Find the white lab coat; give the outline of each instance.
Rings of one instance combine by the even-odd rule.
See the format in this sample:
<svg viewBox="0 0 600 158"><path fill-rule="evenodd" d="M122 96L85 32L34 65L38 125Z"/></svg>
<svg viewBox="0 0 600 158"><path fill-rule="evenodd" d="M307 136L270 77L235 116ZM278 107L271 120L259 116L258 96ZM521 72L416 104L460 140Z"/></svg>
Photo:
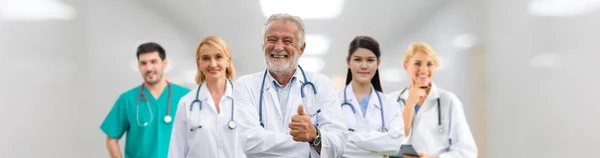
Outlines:
<svg viewBox="0 0 600 158"><path fill-rule="evenodd" d="M440 88L433 84L431 90L421 108L413 117L413 126L409 134L403 143L412 144L417 152L422 152L428 155L435 156L440 156L440 158L475 158L478 154L478 150L466 119L464 112L462 103L455 94L446 90ZM442 126L444 130L442 134L437 132L438 121L437 100L440 97L440 105ZM398 100L399 95L401 91L388 94L388 97ZM408 99L409 89L400 97L406 100ZM398 101L403 108L404 105L402 102Z"/></svg>
<svg viewBox="0 0 600 158"><path fill-rule="evenodd" d="M200 110L198 103L194 103L191 113L190 110L191 103L195 100L196 96L197 88L191 91L180 99L173 126L169 150L169 158L196 158L200 157L213 158L244 158L245 156L242 150L239 137L240 128L230 129L228 123L231 119L231 111L236 109L234 116L234 121L239 121L237 106L234 104L233 110L231 104L232 102L233 87L228 83L224 94L219 102L220 112L218 114L209 90L204 82L201 87L198 98L202 103L202 110ZM193 127L197 127L202 124L202 128L190 131Z"/></svg>
<svg viewBox="0 0 600 158"><path fill-rule="evenodd" d="M297 109L299 104L304 104L306 114L313 114L318 110L315 104L314 95L311 89L305 86L305 93L308 98L307 102L303 103L300 92L300 85L305 82L302 74L300 70L296 69L294 75L297 79L289 84L293 84L289 93L288 104L284 114L281 113L280 107L276 90L272 85L273 78L267 74L264 85L264 92L262 102L263 119L265 128L260 126L259 117L259 100L264 71L248 75L241 77L236 80L235 101L240 108L239 119L240 117L240 127L244 131L242 135L243 148L248 157L256 157L260 158L275 157L300 157L304 158L311 157L319 157L319 155L309 143L305 142L297 142L292 139L288 125L291 121L291 117L297 114ZM310 72L306 72L307 77L310 82L313 82L317 90L318 100L321 112L316 117L311 117L311 121L315 124L318 116L318 127L321 132L321 148L320 157L330 158L339 157L343 154L347 137L347 128L342 120L340 104L336 98L335 90L331 81L326 76L319 74Z"/></svg>
<svg viewBox="0 0 600 158"><path fill-rule="evenodd" d="M365 117L363 117L360 105L353 92L352 83L350 83L346 89L346 99L344 102L344 90L342 90L338 93L338 97L341 103L348 102L354 107L356 113L353 113L352 108L345 104L342 108L344 115L344 120L348 127L349 128L354 129L354 131L349 133L347 146L343 157L353 157L368 158L366 157L380 158L386 155L397 155L404 137L404 126L399 104L392 99L387 98L383 93L379 92L372 88ZM382 127L381 116L381 108L383 105L384 122L388 132L385 133L379 132ZM376 93L378 93L381 98L381 106Z"/></svg>

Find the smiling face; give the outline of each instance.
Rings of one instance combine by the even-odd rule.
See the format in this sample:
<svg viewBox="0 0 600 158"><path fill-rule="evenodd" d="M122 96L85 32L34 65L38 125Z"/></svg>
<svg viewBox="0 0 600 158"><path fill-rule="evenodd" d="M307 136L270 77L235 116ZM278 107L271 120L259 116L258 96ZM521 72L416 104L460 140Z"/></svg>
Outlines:
<svg viewBox="0 0 600 158"><path fill-rule="evenodd" d="M167 60L162 60L157 51L153 51L155 52L147 52L139 54L138 59L138 67L141 74L146 84L153 85L157 83L162 80L163 76L163 72L167 65Z"/></svg>
<svg viewBox="0 0 600 158"><path fill-rule="evenodd" d="M349 59L347 59L347 63L348 67L351 71L352 75L352 80L359 83L364 84L370 84L372 78L373 78L380 63L380 61L372 51L364 48L359 48L353 52Z"/></svg>
<svg viewBox="0 0 600 158"><path fill-rule="evenodd" d="M414 85L429 86L436 69L439 67L439 61L436 53L428 44L421 42L416 43L412 43L408 48L405 54L404 59L404 68L411 78L413 86Z"/></svg>
<svg viewBox="0 0 600 158"><path fill-rule="evenodd" d="M435 61L433 57L426 54L427 53L420 52L416 52L404 65L404 67L407 72L410 76L414 84L419 85L430 85L433 76L436 69Z"/></svg>
<svg viewBox="0 0 600 158"><path fill-rule="evenodd" d="M218 49L208 44L205 44L199 47L199 58L197 61L198 68L201 72L205 76L206 80L220 80L225 79L226 75L226 68L230 63L230 59L222 52Z"/></svg>
<svg viewBox="0 0 600 158"><path fill-rule="evenodd" d="M224 79L233 80L235 73L235 69L232 63L232 57L229 48L224 40L217 36L207 36L200 41L196 50L196 60L197 66L196 83L200 85L207 80L215 81Z"/></svg>
<svg viewBox="0 0 600 158"><path fill-rule="evenodd" d="M301 56L305 48L305 44L299 45L299 29L297 24L291 21L283 20L275 20L268 25L265 34L265 39L263 45L263 50L265 54L265 58L268 69L273 73L278 74L286 74L293 73L298 64L299 57Z"/></svg>

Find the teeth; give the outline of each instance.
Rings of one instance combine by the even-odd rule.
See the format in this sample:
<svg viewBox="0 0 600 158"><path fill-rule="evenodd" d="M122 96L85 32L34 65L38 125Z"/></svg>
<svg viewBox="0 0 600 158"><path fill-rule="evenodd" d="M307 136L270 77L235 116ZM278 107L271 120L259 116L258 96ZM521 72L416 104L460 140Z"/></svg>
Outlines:
<svg viewBox="0 0 600 158"><path fill-rule="evenodd" d="M272 57L277 58L284 58L288 56L286 55L271 55Z"/></svg>

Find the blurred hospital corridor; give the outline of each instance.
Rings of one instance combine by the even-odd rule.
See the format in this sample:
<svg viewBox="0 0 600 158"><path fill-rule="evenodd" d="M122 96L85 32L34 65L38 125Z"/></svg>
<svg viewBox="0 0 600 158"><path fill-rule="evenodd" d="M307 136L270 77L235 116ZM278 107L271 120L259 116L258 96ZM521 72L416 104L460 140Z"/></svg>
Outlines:
<svg viewBox="0 0 600 158"><path fill-rule="evenodd" d="M348 68L346 62L349 44L355 36L368 35L380 42L382 55L379 69L384 93L401 90L409 85L410 79L402 64L405 51L411 42L426 42L438 53L441 66L432 79L437 85L455 93L462 102L469 125L482 158L526 157L595 157L600 137L600 98L598 93L600 77L600 0L344 0L170 0L0 0L0 118L3 122L0 132L0 158L44 157L101 158L108 157L105 144L105 136L99 126L121 93L142 83L135 52L138 45L151 41L161 44L166 50L169 64L165 72L166 80L195 89L196 64L195 51L199 41L206 36L215 35L224 39L231 50L237 77L265 70L265 59L261 48L263 25L270 14L284 12L302 17L306 26L306 49L299 62L305 71L318 72L329 77L338 90L343 89Z"/></svg>

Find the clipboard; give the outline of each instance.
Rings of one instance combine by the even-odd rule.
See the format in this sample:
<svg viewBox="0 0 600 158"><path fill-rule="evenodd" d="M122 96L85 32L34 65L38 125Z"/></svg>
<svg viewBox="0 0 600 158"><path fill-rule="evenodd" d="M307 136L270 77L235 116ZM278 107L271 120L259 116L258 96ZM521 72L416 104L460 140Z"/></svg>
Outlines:
<svg viewBox="0 0 600 158"><path fill-rule="evenodd" d="M411 144L404 144L406 145L402 145L400 151L400 156L401 158L404 154L405 155L411 156L419 158L420 157L418 153Z"/></svg>

